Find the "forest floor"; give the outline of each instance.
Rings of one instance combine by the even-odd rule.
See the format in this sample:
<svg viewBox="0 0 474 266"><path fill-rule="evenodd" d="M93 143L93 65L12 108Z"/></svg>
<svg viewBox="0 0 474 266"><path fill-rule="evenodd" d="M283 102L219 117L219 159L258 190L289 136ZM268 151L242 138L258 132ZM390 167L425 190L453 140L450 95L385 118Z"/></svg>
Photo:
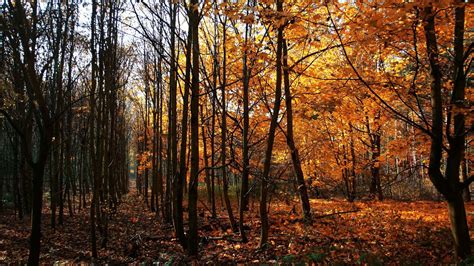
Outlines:
<svg viewBox="0 0 474 266"><path fill-rule="evenodd" d="M310 224L301 221L292 209L295 203L273 202L271 206L269 244L264 250L257 249L260 227L257 210L257 203L250 207L246 220L247 232L250 240L247 244L239 242L239 235L231 232L224 208L219 210L220 219L212 219L206 208L202 208L199 213L201 242L199 264L220 262L235 263L286 263L305 262L365 264L447 264L455 262L453 255L449 225L445 203L433 202L397 202L393 201L348 203L342 200L327 200L317 199L310 202L315 217ZM173 228L156 218L156 214L148 211L143 201L134 191L125 196L117 212L109 221L109 240L106 247L99 250L99 263L166 262L170 263L191 262L173 236ZM90 247L89 240L90 230L88 210L83 209L73 217L65 216L64 224L52 229L50 225L50 216L47 209L43 216L41 260L43 263L66 262L73 263L90 262ZM26 263L28 252L29 219L20 221L12 214L2 213L0 217L0 263ZM474 224L474 204L468 203L467 208L470 229ZM138 242L138 248L131 245L134 241Z"/></svg>

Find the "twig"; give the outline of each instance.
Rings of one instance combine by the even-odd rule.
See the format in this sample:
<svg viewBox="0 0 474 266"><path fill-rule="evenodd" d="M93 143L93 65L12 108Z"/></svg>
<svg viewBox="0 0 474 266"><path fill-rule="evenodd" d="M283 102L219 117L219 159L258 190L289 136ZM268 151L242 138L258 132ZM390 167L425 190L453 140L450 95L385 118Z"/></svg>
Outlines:
<svg viewBox="0 0 474 266"><path fill-rule="evenodd" d="M328 214L317 216L313 217L313 219L318 219L327 217L335 215L338 215L350 213L358 212L361 210L359 209L355 209L353 210L338 212L336 212Z"/></svg>
<svg viewBox="0 0 474 266"><path fill-rule="evenodd" d="M235 243L239 243L242 241L238 239L234 239L230 236L221 236L219 237L207 237L207 240L225 240L229 242Z"/></svg>

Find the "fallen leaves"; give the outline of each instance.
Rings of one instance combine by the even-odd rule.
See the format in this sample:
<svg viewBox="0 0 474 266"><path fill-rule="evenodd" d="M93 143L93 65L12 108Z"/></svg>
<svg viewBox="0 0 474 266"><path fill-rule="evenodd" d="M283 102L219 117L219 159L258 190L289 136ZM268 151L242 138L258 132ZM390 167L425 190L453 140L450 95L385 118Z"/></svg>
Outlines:
<svg viewBox="0 0 474 266"><path fill-rule="evenodd" d="M239 241L239 234L231 231L223 208L217 220L205 215L200 220L200 233L203 238L200 244L201 255L197 263L295 263L299 262L318 263L380 264L389 262L429 264L454 263L449 228L449 223L444 203L430 202L398 202L394 201L349 203L345 201L312 199L311 203L315 218L311 223L306 223L291 212L293 205L278 202L272 205L269 245L264 249L258 249L257 245L260 231L257 212L248 212L246 225L249 242L243 243ZM118 263L153 262L174 263L189 262L173 233L172 226L164 224L157 218L155 213L148 212L141 200L130 193L125 198L117 213L110 221L108 247L99 251L100 263ZM48 214L44 213L42 263L67 262L71 263L90 262L88 210L83 210L73 217L66 217L65 224L53 231L48 224ZM2 214L0 218L0 263L25 262L28 254L28 220L18 221L9 214ZM470 224L474 213L474 205L469 202L466 206Z"/></svg>

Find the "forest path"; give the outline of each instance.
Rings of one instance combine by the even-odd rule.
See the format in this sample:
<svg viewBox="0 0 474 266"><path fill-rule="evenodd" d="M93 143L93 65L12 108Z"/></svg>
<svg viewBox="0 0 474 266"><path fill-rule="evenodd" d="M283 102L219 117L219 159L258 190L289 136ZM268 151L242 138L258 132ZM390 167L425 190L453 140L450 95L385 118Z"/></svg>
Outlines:
<svg viewBox="0 0 474 266"><path fill-rule="evenodd" d="M182 250L173 236L173 226L161 223L154 213L149 211L144 202L143 198L137 194L135 189L131 188L130 192L122 197L121 201L115 213L110 213L108 221L108 239L106 248L100 248L103 237L97 231L97 243L99 256L98 263L129 263L139 261L156 261L165 262L172 261L183 256ZM75 263L83 262L91 263L89 208L79 210L71 217L65 208L63 225L56 225L55 230L51 226L51 213L49 207L44 206L42 220L42 233L41 262L47 264L56 262ZM5 213L0 213L0 263L26 263L28 256L30 221L28 217L19 220L12 211ZM45 198L45 205L49 205L49 199Z"/></svg>

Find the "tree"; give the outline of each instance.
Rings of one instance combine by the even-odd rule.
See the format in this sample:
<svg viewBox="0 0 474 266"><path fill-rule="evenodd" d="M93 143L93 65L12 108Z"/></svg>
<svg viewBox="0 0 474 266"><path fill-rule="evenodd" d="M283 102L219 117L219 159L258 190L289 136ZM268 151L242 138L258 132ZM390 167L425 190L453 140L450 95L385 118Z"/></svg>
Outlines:
<svg viewBox="0 0 474 266"><path fill-rule="evenodd" d="M44 173L55 134L53 130L57 121L56 117L57 113L52 109L47 97L47 86L43 80L38 64L37 45L41 40L37 24L40 20L38 15L39 9L38 3L35 1L26 8L20 0L13 2L9 2L7 17L4 17L5 33L7 40L10 44L11 54L14 61L25 81L24 85L28 103L32 107L34 120L36 125L33 130L37 133L38 137L33 140L37 147L36 152L31 146L27 146L28 140L26 133L12 118L7 110L1 109L2 112L21 138L21 143L25 158L32 170L32 215L30 241L30 248L28 264L33 265L39 264L41 237L41 224L43 201L43 193ZM58 49L57 52L50 57L58 56ZM58 38L63 33L60 29ZM15 45L17 39L20 45ZM57 92L53 86L52 88L53 92Z"/></svg>
<svg viewBox="0 0 474 266"><path fill-rule="evenodd" d="M221 168L222 172L223 192L224 199L231 227L234 232L238 231L237 225L234 218L228 192L227 164L226 154L227 128L227 108L226 97L227 75L227 69L226 65L227 61L227 51L226 46L227 28L226 30L227 22L227 16L222 23L223 31L223 58L222 62L224 67L222 69L222 83L220 84L221 90L221 103L222 107L221 128Z"/></svg>
<svg viewBox="0 0 474 266"><path fill-rule="evenodd" d="M424 28L426 39L427 54L429 58L431 81L431 98L432 106L431 141L429 171L430 178L437 190L444 196L448 203L448 209L456 254L461 258L465 258L471 254L469 233L462 193L464 186L469 185L470 180L460 183L459 174L460 164L465 148L465 134L466 134L464 113L460 111L453 111L454 107L462 110L465 96L465 89L466 77L464 73L464 61L466 57L464 53L464 25L465 9L463 1L458 1L458 5L454 9L455 22L454 37L454 68L453 89L451 94L450 109L447 114L446 134L449 145L445 175L441 172L443 152L443 131L444 125L442 86L442 75L439 64L439 56L437 38L435 28L435 20L436 14L430 5L423 8L424 22ZM453 125L453 132L450 131Z"/></svg>
<svg viewBox="0 0 474 266"><path fill-rule="evenodd" d="M301 162L299 153L294 141L293 124L292 97L290 89L290 81L288 65L288 51L287 44L286 40L283 40L283 49L282 47L283 55L283 61L284 91L285 95L286 109L287 129L286 136L287 144L290 150L294 172L296 179L297 183L297 187L301 202L302 206L303 213L306 220L311 220L311 212L309 200L303 172L301 166Z"/></svg>
<svg viewBox="0 0 474 266"><path fill-rule="evenodd" d="M188 198L189 219L188 248L188 254L191 256L196 256L198 252L198 244L199 242L197 212L198 188L199 164L199 93L199 34L199 23L200 19L199 14L199 4L197 0L191 0L189 8L189 30L191 31L192 47L192 70L191 89L191 103L190 107L191 113L190 125L191 131L191 153L190 176Z"/></svg>
<svg viewBox="0 0 474 266"><path fill-rule="evenodd" d="M461 0L451 7L454 11L454 40L452 44L454 53L452 86L451 99L447 101L442 91L442 80L444 75L440 65L440 56L438 48L438 42L435 19L437 15L436 6L431 3L422 4L414 8L421 16L423 23L423 32L425 36L427 61L430 69L429 74L431 81L429 85L430 93L431 122L429 126L423 108L418 104L421 119L423 124L405 115L391 103L386 101L361 75L350 59L349 54L343 45L342 49L344 56L358 79L370 92L382 106L392 113L399 119L415 127L430 137L430 150L428 172L430 179L437 191L443 195L448 204L448 210L451 222L451 229L454 241L454 247L457 255L462 258L466 258L470 253L470 241L462 192L464 188L470 184L473 179L469 178L461 183L459 177L459 172L462 155L465 149L465 135L470 129L466 129L464 115L462 111L465 94L466 77L464 71L465 60L471 48L464 52L464 34L465 4ZM341 34L331 16L329 9L327 9L333 26L340 42L342 44ZM446 167L444 175L442 171L443 150L446 151ZM419 103L421 98L416 91L416 87L412 87L412 94ZM448 109L445 120L443 110ZM445 139L450 146L445 147ZM407 103L402 102L409 107ZM456 113L453 109L457 109Z"/></svg>
<svg viewBox="0 0 474 266"><path fill-rule="evenodd" d="M283 41L283 31L284 23L279 22L277 29L277 37L276 62L276 80L275 97L273 109L266 147L265 154L265 158L261 180L260 204L259 208L261 224L261 230L259 246L261 249L267 244L269 227L267 207L268 186L269 186L270 169L272 158L272 153L276 130L278 122L282 92L282 63ZM283 4L281 0L276 0L276 12L282 12L283 8Z"/></svg>
<svg viewBox="0 0 474 266"><path fill-rule="evenodd" d="M242 89L243 91L243 96L242 100L243 104L243 117L242 140L242 175L240 191L239 218L239 229L243 242L247 242L247 240L244 229L244 211L248 210L249 199L249 174L250 170L249 145L249 129L250 125L249 108L249 84L252 68L249 68L248 57L249 51L248 47L249 43L249 39L252 35L251 23L246 23L245 27L243 65L242 69L243 75L242 81L243 85ZM247 1L247 5L250 5L251 1ZM249 16L249 12L247 9L246 15Z"/></svg>

